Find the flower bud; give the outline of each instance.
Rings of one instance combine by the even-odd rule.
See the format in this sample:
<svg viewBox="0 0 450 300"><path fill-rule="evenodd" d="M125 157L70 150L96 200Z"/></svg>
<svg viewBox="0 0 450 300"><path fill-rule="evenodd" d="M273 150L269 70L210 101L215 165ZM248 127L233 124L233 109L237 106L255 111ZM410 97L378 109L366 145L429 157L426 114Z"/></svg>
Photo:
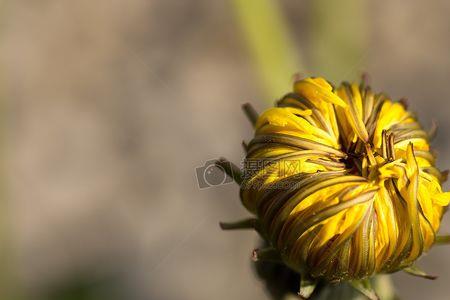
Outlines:
<svg viewBox="0 0 450 300"><path fill-rule="evenodd" d="M271 257L277 257L290 268L313 279L324 279L328 281L353 281L367 278L378 273L389 273L404 269L409 271L416 260L435 243L442 215L450 199L450 194L442 191L442 183L447 176L435 167L435 157L430 150L430 135L421 127L414 114L407 110L404 103L394 101L382 93L375 94L365 83L343 83L337 89L322 78L305 78L294 83L294 90L277 102L276 106L255 117L255 112L251 110L255 133L254 137L246 146L246 154L240 192L243 205L256 217L247 223L257 230L270 245Z"/></svg>

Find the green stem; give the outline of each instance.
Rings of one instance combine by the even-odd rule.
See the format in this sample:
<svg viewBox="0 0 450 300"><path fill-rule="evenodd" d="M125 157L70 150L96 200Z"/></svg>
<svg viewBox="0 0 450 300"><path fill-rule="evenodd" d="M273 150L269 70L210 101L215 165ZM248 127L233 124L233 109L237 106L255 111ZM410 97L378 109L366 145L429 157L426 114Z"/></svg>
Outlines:
<svg viewBox="0 0 450 300"><path fill-rule="evenodd" d="M368 29L366 1L362 0L343 0L337 1L319 0L315 0L311 2L311 8L310 21L311 33L310 50L315 74L337 83L343 80L353 79L360 76L361 70L361 66L364 62L367 51L366 40Z"/></svg>
<svg viewBox="0 0 450 300"><path fill-rule="evenodd" d="M360 292L353 288L350 284L346 283L343 283L335 285L331 284L322 288L320 292L311 298L311 300L365 300L369 299ZM381 300L393 300L397 299L395 293L392 281L389 275L377 275L370 280L373 289Z"/></svg>
<svg viewBox="0 0 450 300"><path fill-rule="evenodd" d="M383 300L394 300L399 298L396 295L394 286L391 277L388 275L379 275L374 279L373 284L374 288L377 292L378 296Z"/></svg>
<svg viewBox="0 0 450 300"><path fill-rule="evenodd" d="M232 0L233 6L237 18L238 24L241 30L257 72L259 76L265 92L268 97L271 105L274 99L279 97L291 89L292 76L300 70L304 70L299 59L300 55L294 44L288 27L277 1L269 0Z"/></svg>

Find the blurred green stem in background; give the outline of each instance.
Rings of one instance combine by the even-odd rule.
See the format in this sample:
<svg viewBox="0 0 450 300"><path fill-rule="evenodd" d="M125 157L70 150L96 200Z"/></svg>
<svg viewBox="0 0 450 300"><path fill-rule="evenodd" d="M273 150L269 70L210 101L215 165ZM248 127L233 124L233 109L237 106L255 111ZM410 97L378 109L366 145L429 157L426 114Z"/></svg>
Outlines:
<svg viewBox="0 0 450 300"><path fill-rule="evenodd" d="M311 53L312 63L311 67L314 71L314 75L324 77L338 85L341 81L353 80L360 76L362 71L360 66L364 63L367 52L368 21L368 17L367 1L361 0L342 0L338 1L320 0L311 0L310 5L309 23L310 21L310 35L309 52Z"/></svg>
<svg viewBox="0 0 450 300"><path fill-rule="evenodd" d="M312 297L310 300L368 300L368 298L361 293L357 291L348 284L346 283L340 283L342 284L329 285L323 288L323 290L317 295ZM394 289L389 275L379 275L372 278L371 281L372 286L381 300L396 300Z"/></svg>
<svg viewBox="0 0 450 300"><path fill-rule="evenodd" d="M394 286L392 281L390 275L380 275L376 276L373 282L373 286L377 293L381 300L395 300L399 298L396 295Z"/></svg>
<svg viewBox="0 0 450 300"><path fill-rule="evenodd" d="M280 7L277 1L269 0L234 0L232 1L237 20L250 52L250 56L253 60L256 71L260 77L261 83L263 87L263 91L268 98L269 103L272 104L275 99L292 89L292 76L300 70L304 70L300 62L300 54L293 43L294 39L292 37Z"/></svg>

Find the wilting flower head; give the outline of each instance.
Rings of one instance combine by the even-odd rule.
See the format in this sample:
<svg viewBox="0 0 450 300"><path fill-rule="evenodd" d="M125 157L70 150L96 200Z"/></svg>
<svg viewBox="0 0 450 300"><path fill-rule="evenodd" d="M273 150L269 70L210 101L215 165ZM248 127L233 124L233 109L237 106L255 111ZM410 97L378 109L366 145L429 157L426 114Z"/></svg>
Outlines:
<svg viewBox="0 0 450 300"><path fill-rule="evenodd" d="M450 194L442 191L441 185L447 175L435 168L435 157L429 147L430 134L423 130L413 113L409 112L404 101L396 102L383 93L375 94L364 81L360 84L343 82L337 89L322 78L308 78L294 82L294 90L277 102L276 107L267 110L259 116L250 109L246 109L254 122L255 136L246 146L246 156L243 175L238 180L241 185L241 198L245 207L255 215L255 219L233 224L223 224L223 228L254 227L270 243L271 248L255 253L260 256L278 256L289 267L310 278L320 278L330 281L353 280L366 278L377 273L388 273L403 269L411 270L413 264L435 241L445 207L449 204Z"/></svg>

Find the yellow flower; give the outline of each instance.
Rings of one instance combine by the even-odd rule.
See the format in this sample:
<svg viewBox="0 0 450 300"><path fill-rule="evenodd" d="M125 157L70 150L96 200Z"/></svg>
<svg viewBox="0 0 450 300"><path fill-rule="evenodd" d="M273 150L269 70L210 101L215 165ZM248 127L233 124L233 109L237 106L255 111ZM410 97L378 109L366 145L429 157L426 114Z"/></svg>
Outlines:
<svg viewBox="0 0 450 300"><path fill-rule="evenodd" d="M430 135L422 129L414 114L408 111L403 102L395 102L383 93L376 94L364 83L342 83L340 87L334 89L324 78L308 78L294 82L294 91L278 101L276 107L269 109L259 116L247 105L247 112L254 121L255 136L246 147L246 157L243 174L233 175L241 185L241 198L243 204L256 218L233 224L221 224L226 229L249 227L255 228L272 247L255 253L259 258L270 258L279 257L283 263L310 279L324 279L328 281L352 281L364 279L378 273L391 273L402 269L421 276L412 264L435 243L442 215L450 200L450 193L442 192L442 183L447 175L435 168L435 158L429 147Z"/></svg>

